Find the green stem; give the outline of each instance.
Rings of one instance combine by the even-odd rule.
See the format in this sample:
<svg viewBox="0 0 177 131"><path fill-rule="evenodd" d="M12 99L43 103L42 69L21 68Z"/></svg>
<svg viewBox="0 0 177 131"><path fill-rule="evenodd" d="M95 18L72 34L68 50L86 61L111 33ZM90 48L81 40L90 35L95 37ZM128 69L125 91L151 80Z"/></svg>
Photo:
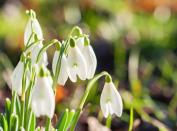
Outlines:
<svg viewBox="0 0 177 131"><path fill-rule="evenodd" d="M24 123L25 115L25 101L21 101L22 110L21 111L21 125L20 123L21 127L24 127Z"/></svg>
<svg viewBox="0 0 177 131"><path fill-rule="evenodd" d="M13 91L12 94L12 100L11 109L11 113L12 115L15 111L15 107L16 99L16 92Z"/></svg>
<svg viewBox="0 0 177 131"><path fill-rule="evenodd" d="M61 46L61 48L60 53L58 58L56 67L56 71L53 78L53 83L52 87L55 91L55 87L56 87L59 74L60 73L61 63L62 56L64 52L64 46Z"/></svg>
<svg viewBox="0 0 177 131"><path fill-rule="evenodd" d="M51 121L52 120L48 117L47 116L46 126L45 127L45 131L50 131Z"/></svg>
<svg viewBox="0 0 177 131"><path fill-rule="evenodd" d="M76 116L75 115L75 119L74 119L70 129L70 131L74 131L76 125L80 116L82 110L88 96L90 92L90 91L95 83L99 79L103 76L110 76L107 72L103 71L105 72L102 72L94 77L92 80L90 80L86 88L86 90L84 94L81 99L80 103L78 107L79 114Z"/></svg>
<svg viewBox="0 0 177 131"><path fill-rule="evenodd" d="M32 119L31 116L32 118L32 112L30 108L30 101L31 97L30 99L31 95L31 92L35 82L36 72L35 73L35 68L32 68L32 74L28 88L27 92L26 93L25 103L26 107L25 118L26 116L25 123L25 128L27 131L30 130L29 127L30 124Z"/></svg>
<svg viewBox="0 0 177 131"><path fill-rule="evenodd" d="M35 68L32 69L32 74L30 82L28 88L26 95L26 106L28 110L30 107L30 102L31 92L35 82L36 75Z"/></svg>
<svg viewBox="0 0 177 131"><path fill-rule="evenodd" d="M26 46L28 46L31 39L35 33L33 32L32 32L27 42Z"/></svg>
<svg viewBox="0 0 177 131"><path fill-rule="evenodd" d="M56 71L53 78L53 85L52 86L55 91L56 84L57 86L57 82L59 75L61 66L61 62L63 54L66 52L69 44L69 39L65 41L66 42L61 45L60 53L58 58L56 67Z"/></svg>
<svg viewBox="0 0 177 131"><path fill-rule="evenodd" d="M31 48L31 47L41 41L43 40L38 40L36 41L35 41L29 45L27 46L26 47L24 51L24 52Z"/></svg>
<svg viewBox="0 0 177 131"><path fill-rule="evenodd" d="M28 120L28 124L26 124L26 131L30 131L30 127L32 120L32 111L30 109L29 111L28 114L29 112L28 117L29 115Z"/></svg>
<svg viewBox="0 0 177 131"><path fill-rule="evenodd" d="M87 86L86 89L86 90L83 97L82 97L79 105L79 109L82 109L87 98L90 92L90 91L97 80L101 78L103 76L111 76L106 72L105 71L101 72L101 73L97 75L91 80L90 81Z"/></svg>
<svg viewBox="0 0 177 131"><path fill-rule="evenodd" d="M55 40L52 40L52 41L42 47L43 48L39 51L36 61L36 63L38 63L43 53L51 46L57 43L59 41Z"/></svg>
<svg viewBox="0 0 177 131"><path fill-rule="evenodd" d="M20 122L22 128L23 127L24 127L25 112L25 97L26 91L25 93L26 87L26 75L28 62L25 60L24 63L24 68L22 80L22 89L21 102L21 106L22 104L21 108L22 106L21 113L21 120L20 118L21 122L20 120L21 124Z"/></svg>

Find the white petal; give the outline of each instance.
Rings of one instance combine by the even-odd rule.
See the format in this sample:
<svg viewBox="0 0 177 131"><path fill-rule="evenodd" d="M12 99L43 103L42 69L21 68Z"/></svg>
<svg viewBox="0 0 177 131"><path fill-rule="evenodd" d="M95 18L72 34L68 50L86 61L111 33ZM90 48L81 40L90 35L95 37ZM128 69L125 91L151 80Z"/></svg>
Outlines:
<svg viewBox="0 0 177 131"><path fill-rule="evenodd" d="M31 56L32 64L35 64L37 59L37 57L39 53L43 46L43 44L41 43L37 44L33 47L35 48L32 48L31 52ZM44 52L41 57L38 63L40 65L44 64L46 66L48 63L47 57L47 53L45 52Z"/></svg>
<svg viewBox="0 0 177 131"><path fill-rule="evenodd" d="M12 83L12 87L11 87L14 92L15 90L18 94L19 95L23 94L22 93L22 80L24 68L24 64L20 61L19 62L15 68L11 77Z"/></svg>
<svg viewBox="0 0 177 131"><path fill-rule="evenodd" d="M81 37L76 40L76 44L81 51L82 51L82 50L84 47L84 37Z"/></svg>
<svg viewBox="0 0 177 131"><path fill-rule="evenodd" d="M65 84L68 78L67 67L66 55L65 57L64 53L62 57L60 71L58 79L58 84L62 85L66 85ZM59 51L56 51L54 54L54 56L52 66L53 74L55 74L56 68L57 63L59 55Z"/></svg>
<svg viewBox="0 0 177 131"><path fill-rule="evenodd" d="M109 86L105 83L105 84L102 91L100 99L100 103L101 109L103 113L104 117L108 117L108 116L110 112L109 111L109 107L108 103L110 100L110 90Z"/></svg>
<svg viewBox="0 0 177 131"><path fill-rule="evenodd" d="M36 83L32 92L32 109L35 114L37 117L45 115L51 118L52 118L54 114L55 102L55 98L54 93L52 89L52 85L50 81L50 78L48 77L41 77L37 78L37 79Z"/></svg>
<svg viewBox="0 0 177 131"><path fill-rule="evenodd" d="M111 114L115 113L118 116L120 117L122 114L123 107L122 102L121 96L120 95L116 89L114 84L111 82L109 83L105 83L101 96L100 100L101 108L102 111L105 117L108 117L109 114L113 115Z"/></svg>
<svg viewBox="0 0 177 131"><path fill-rule="evenodd" d="M82 51L83 54L85 59L86 59L87 65L87 78L89 79L93 78L93 77L95 73L97 64L97 60L94 52L92 47L90 46L92 45L87 45L89 46L84 46L83 50Z"/></svg>
<svg viewBox="0 0 177 131"><path fill-rule="evenodd" d="M24 34L24 42L26 46L27 44L27 43L32 33L32 28L33 30L37 35L37 36L39 39L43 39L43 36L41 28L39 23L37 19L32 19L30 18L27 23ZM33 37L30 41L30 43L34 42L34 38Z"/></svg>
<svg viewBox="0 0 177 131"><path fill-rule="evenodd" d="M87 69L86 62L83 56L77 46L73 47L75 48L69 47L68 52L68 56L67 60L68 64L68 72L69 78L72 80L70 81L76 82L77 80L77 74L81 80L85 80L87 76Z"/></svg>
<svg viewBox="0 0 177 131"><path fill-rule="evenodd" d="M115 87L115 86L111 81L110 85L111 93L111 103L112 109L113 109L115 114L120 117L122 114L123 107L122 100L122 99L119 93Z"/></svg>

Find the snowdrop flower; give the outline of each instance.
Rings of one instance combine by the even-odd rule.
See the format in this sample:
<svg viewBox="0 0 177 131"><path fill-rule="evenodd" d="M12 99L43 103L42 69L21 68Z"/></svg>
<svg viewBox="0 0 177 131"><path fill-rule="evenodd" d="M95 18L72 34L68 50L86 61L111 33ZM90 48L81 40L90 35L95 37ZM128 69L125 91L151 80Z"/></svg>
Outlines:
<svg viewBox="0 0 177 131"><path fill-rule="evenodd" d="M25 47L28 43L29 44L33 43L35 41L34 36L30 39L31 34L34 32L37 36L38 39L41 40L43 39L43 35L42 32L41 27L37 19L36 20L35 12L31 10L28 12L30 13L30 17L27 23L24 34L24 39ZM28 42L29 40L29 43Z"/></svg>
<svg viewBox="0 0 177 131"><path fill-rule="evenodd" d="M109 116L109 113L111 115L115 113L119 118L122 114L123 105L122 104L122 99L119 93L116 89L115 86L110 78L109 79L109 80L105 82L105 83L101 96L100 100L101 108L102 111L104 116L107 117Z"/></svg>
<svg viewBox="0 0 177 131"><path fill-rule="evenodd" d="M48 71L44 71L47 69L44 67L42 67L40 71L39 76L38 76L32 92L32 100L31 98L32 109L36 116L37 117L45 115L49 117L50 118L52 118L54 114L55 104L55 98L54 93L52 89L52 80L51 76L50 76Z"/></svg>
<svg viewBox="0 0 177 131"><path fill-rule="evenodd" d="M81 37L79 38L78 38L76 42L83 55L85 59L87 64L86 63L87 67L87 79L89 79L93 78L94 75L96 70L97 62L96 56L91 45L90 44L89 39L86 37Z"/></svg>
<svg viewBox="0 0 177 131"><path fill-rule="evenodd" d="M75 43L75 42L72 38L70 41L70 45L68 49L67 63L68 65L68 75L69 77L72 82L76 82L77 80L77 74L81 80L85 80L87 77L87 64L85 59L81 52Z"/></svg>
<svg viewBox="0 0 177 131"><path fill-rule="evenodd" d="M27 23L24 34L24 42L25 46L32 44L36 39L34 38L36 34L38 40L43 40L43 37L42 30L38 21L36 18L35 14L31 9L30 12L30 17ZM31 58L32 64L35 64L36 62L37 57L39 52L42 48L43 46L42 41L40 41L35 44L36 45L31 46L27 51L26 49L26 53L30 53L31 54ZM45 64L43 65L47 65L48 64L47 59L47 54L48 53L44 52L41 57L40 61L37 63L40 65ZM32 38L31 35L34 31L35 35L34 34ZM29 40L29 44L28 42Z"/></svg>
<svg viewBox="0 0 177 131"><path fill-rule="evenodd" d="M66 85L65 84L68 78L67 67L67 62L65 54L63 54L61 61L60 73L59 74L58 80L58 84L62 85ZM56 50L58 51L55 51L53 59L52 66L53 73L54 75L56 71L56 67L59 55L60 55L60 51Z"/></svg>
<svg viewBox="0 0 177 131"><path fill-rule="evenodd" d="M19 93L17 94L21 96L22 92L22 80L24 68L24 63L20 60L14 70L11 77L12 84L11 89L16 92Z"/></svg>

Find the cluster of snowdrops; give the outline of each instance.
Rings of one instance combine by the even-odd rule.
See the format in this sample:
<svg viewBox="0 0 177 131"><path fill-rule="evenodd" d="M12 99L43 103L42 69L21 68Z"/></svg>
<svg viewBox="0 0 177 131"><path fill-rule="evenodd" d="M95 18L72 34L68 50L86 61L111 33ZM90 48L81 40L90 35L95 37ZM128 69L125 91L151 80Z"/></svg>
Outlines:
<svg viewBox="0 0 177 131"><path fill-rule="evenodd" d="M70 129L72 131L74 130L79 118L88 95L95 82L102 77L105 77L105 83L101 94L100 103L101 109L103 114L106 118L113 114L115 114L120 117L122 114L122 100L120 95L112 81L111 76L105 71L95 75L96 65L97 67L97 61L96 57L89 40L88 35L84 34L79 27L74 27L69 34L67 39L60 42L55 39L43 45L43 34L39 23L33 10L28 10L27 14L29 17L25 30L24 35L24 43L25 47L23 51L19 61L13 72L11 78L11 82L12 98L10 101L7 97L5 104L5 113L0 114L0 130L7 131L39 131L43 130L50 131L56 130L63 131ZM78 106L76 109L66 109L63 113L55 127L52 125L51 120L53 118L55 109L55 91L57 87L57 84L64 86L68 78L73 82L77 82L78 78L82 80L90 80L82 97ZM48 63L46 50L53 45L57 48L54 54L52 65L52 72L51 74L47 67ZM36 118L41 116L46 117L46 124L42 127L37 126Z"/></svg>

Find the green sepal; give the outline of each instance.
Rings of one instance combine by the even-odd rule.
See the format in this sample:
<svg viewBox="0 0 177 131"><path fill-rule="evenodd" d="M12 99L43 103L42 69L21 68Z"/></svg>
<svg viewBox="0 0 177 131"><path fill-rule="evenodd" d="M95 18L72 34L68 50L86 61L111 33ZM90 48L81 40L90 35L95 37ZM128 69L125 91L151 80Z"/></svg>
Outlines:
<svg viewBox="0 0 177 131"><path fill-rule="evenodd" d="M70 38L69 42L71 47L74 48L76 44L75 45L75 40L72 38Z"/></svg>
<svg viewBox="0 0 177 131"><path fill-rule="evenodd" d="M106 75L105 80L106 83L108 83L112 82L112 79L110 75Z"/></svg>

